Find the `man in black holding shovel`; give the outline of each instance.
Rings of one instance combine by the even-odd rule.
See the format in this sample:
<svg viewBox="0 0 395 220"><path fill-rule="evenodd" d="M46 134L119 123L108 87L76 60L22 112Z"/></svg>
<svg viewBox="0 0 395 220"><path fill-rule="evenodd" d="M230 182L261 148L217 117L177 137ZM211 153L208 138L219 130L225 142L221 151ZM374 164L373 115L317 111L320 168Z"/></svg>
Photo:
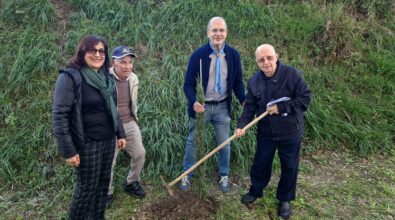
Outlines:
<svg viewBox="0 0 395 220"><path fill-rule="evenodd" d="M251 78L248 83L248 91L244 108L243 113L238 122L236 132L237 137L244 136L245 130L241 129L253 119L255 114L258 116L268 110L269 115L258 122L257 135L257 147L253 164L250 171L251 185L248 193L242 196L241 201L243 204L250 205L258 198L263 197L263 190L268 184L270 180L272 172L272 165L276 149L278 150L281 166L281 177L278 185L276 197L279 201L278 215L282 218L286 219L290 217L291 213L291 208L290 201L295 199L296 186L301 142L303 134L303 113L306 111L311 99L311 92L299 71L292 67L285 65L280 62L273 46L267 44L263 44L257 48L255 53L256 57L256 62L259 69Z"/></svg>

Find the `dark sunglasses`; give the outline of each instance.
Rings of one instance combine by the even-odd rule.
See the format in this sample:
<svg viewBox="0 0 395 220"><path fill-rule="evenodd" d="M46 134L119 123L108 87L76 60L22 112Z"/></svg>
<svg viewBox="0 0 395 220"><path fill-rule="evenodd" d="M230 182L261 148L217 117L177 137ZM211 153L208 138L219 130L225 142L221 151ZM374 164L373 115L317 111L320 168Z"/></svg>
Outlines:
<svg viewBox="0 0 395 220"><path fill-rule="evenodd" d="M100 49L98 50L94 48L90 48L92 49L88 49L87 52L88 53L92 55L96 55L97 53L98 51L100 56L105 56L105 51L104 49Z"/></svg>

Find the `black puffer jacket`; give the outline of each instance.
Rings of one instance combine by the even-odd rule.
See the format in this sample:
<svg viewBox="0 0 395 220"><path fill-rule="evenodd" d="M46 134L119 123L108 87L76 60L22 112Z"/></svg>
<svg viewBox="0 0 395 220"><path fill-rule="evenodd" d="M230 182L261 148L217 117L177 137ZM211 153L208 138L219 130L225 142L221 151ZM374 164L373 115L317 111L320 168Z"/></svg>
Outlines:
<svg viewBox="0 0 395 220"><path fill-rule="evenodd" d="M57 140L58 146L64 158L69 158L77 154L78 154L78 149L84 146L85 142L85 138L81 108L81 87L82 79L80 71L70 67L59 71L59 75L55 87L52 115L52 125L55 136ZM118 118L118 129L116 133L118 138L126 138L124 129L119 117ZM114 100L116 103L116 93L114 90Z"/></svg>

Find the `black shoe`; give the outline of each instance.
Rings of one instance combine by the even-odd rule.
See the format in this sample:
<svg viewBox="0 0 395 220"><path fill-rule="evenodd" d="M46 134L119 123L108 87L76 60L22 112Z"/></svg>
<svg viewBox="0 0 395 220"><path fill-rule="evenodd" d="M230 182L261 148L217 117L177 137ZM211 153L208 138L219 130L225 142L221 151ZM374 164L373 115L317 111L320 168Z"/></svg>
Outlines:
<svg viewBox="0 0 395 220"><path fill-rule="evenodd" d="M291 206L290 202L280 202L279 205L278 210L278 214L280 218L285 219L289 219L291 214Z"/></svg>
<svg viewBox="0 0 395 220"><path fill-rule="evenodd" d="M113 207L112 206L113 200L113 196L112 195L108 195L107 197L106 204L106 209Z"/></svg>
<svg viewBox="0 0 395 220"><path fill-rule="evenodd" d="M146 194L141 185L138 181L133 181L135 182L125 184L124 186L124 190L128 193L135 196L139 198L141 198L145 197Z"/></svg>
<svg viewBox="0 0 395 220"><path fill-rule="evenodd" d="M258 198L248 193L244 195L243 195L241 199L241 203L244 204L251 204Z"/></svg>

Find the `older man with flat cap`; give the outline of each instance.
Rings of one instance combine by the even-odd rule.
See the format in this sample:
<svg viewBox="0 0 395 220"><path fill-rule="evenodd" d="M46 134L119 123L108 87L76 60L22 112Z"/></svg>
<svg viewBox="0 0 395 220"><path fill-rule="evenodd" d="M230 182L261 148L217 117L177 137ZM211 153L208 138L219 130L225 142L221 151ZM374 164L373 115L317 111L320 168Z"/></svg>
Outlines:
<svg viewBox="0 0 395 220"><path fill-rule="evenodd" d="M255 115L259 116L267 110L270 114L258 122L257 135L257 143L255 157L250 171L251 183L252 183L248 193L241 198L241 202L248 205L252 203L258 198L263 196L263 190L269 183L272 173L272 165L276 149L278 152L281 164L281 175L277 190L277 198L279 202L278 215L284 219L288 219L291 214L291 206L290 201L295 199L300 150L304 127L303 122L303 115L309 105L311 98L311 92L302 76L301 72L294 68L286 65L280 62L273 46L267 44L263 44L256 49L256 62L259 69L250 79L247 86L248 90L244 107L243 113L238 122L236 132L237 137L241 137L244 133L243 127L253 120ZM275 100L283 100L275 104Z"/></svg>
<svg viewBox="0 0 395 220"><path fill-rule="evenodd" d="M141 133L138 124L137 109L138 111L137 101L138 95L139 81L137 76L133 71L133 63L136 56L127 46L119 46L114 49L112 56L113 59L112 64L112 68L110 68L110 74L113 74L116 82L116 87L118 96L117 103L117 107L125 130L127 143L125 149L128 154L131 158L130 163L130 168L124 186L124 190L131 195L140 198L146 197L140 182L141 180L140 176L144 165L146 152L142 142ZM111 207L113 198L114 187L113 186L113 179L114 169L119 151L116 148L112 166L111 179L109 189L107 203L107 208Z"/></svg>

